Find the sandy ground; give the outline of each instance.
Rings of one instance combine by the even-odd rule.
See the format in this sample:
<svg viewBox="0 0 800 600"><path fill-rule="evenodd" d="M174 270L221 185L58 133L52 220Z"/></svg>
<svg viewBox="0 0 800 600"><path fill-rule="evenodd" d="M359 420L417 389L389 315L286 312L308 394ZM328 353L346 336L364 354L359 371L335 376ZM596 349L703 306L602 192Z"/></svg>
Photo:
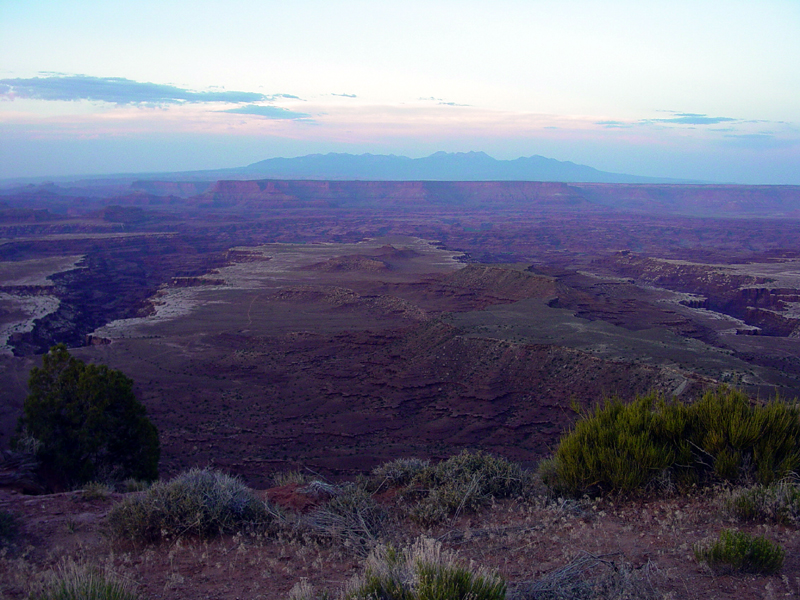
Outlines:
<svg viewBox="0 0 800 600"><path fill-rule="evenodd" d="M580 557L599 556L614 566L596 572L609 577L615 567L627 578L632 598L697 599L772 599L797 597L800 593L800 537L796 528L773 525L742 525L733 522L719 510L720 501L714 494L643 501L618 501L512 500L495 503L478 513L465 515L425 530L396 513L391 500L385 505L393 516L387 523L382 539L403 548L420 535L439 540L464 563L497 571L512 585L537 580ZM227 536L208 541L187 539L154 545L135 545L113 541L104 534L104 519L112 505L124 497L118 493L92 498L79 491L38 497L0 493L0 509L14 512L22 526L15 546L0 552L0 598L21 599L65 559L105 567L136 585L143 598L183 599L286 598L290 589L302 580L334 594L363 567L363 557L341 539L305 538L289 531L265 537ZM740 528L782 544L786 551L786 562L780 574L769 576L738 574L716 575L693 558L692 545L715 537L725 527Z"/></svg>

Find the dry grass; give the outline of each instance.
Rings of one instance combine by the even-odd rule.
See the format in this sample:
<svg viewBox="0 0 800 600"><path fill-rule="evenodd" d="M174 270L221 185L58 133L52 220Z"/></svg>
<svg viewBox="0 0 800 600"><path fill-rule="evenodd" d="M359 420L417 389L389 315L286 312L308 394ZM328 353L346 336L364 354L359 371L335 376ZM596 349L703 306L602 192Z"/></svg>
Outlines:
<svg viewBox="0 0 800 600"><path fill-rule="evenodd" d="M367 491L355 485L347 485L332 490L327 487L325 491L334 495L329 501L298 521L299 528L314 537L342 545L353 550L358 555L366 555L380 541L388 515L385 508L379 505Z"/></svg>
<svg viewBox="0 0 800 600"><path fill-rule="evenodd" d="M483 569L470 568L460 565L453 553L443 550L441 542L421 536L410 546L402 550L397 550L390 546L378 546L365 560L364 573L349 581L341 596L341 600L365 600L376 598L387 600L505 600L506 585L502 578Z"/></svg>
<svg viewBox="0 0 800 600"><path fill-rule="evenodd" d="M43 582L31 591L30 600L140 600L131 583L120 578L109 570L86 564L78 564L68 559L61 564L56 570L47 574Z"/></svg>
<svg viewBox="0 0 800 600"><path fill-rule="evenodd" d="M651 579L652 564L648 562L642 569L634 570L620 554L597 556L587 553L583 553L567 564L534 581L517 584L509 595L511 600L647 600L658 597L658 593Z"/></svg>
<svg viewBox="0 0 800 600"><path fill-rule="evenodd" d="M757 485L753 487L733 490L725 500L728 511L737 519L744 522L753 521L788 525L793 524L800 524L800 486L797 479L779 481L768 486Z"/></svg>
<svg viewBox="0 0 800 600"><path fill-rule="evenodd" d="M527 494L501 500L489 498L469 512L465 511L437 523L421 524L407 514L408 500L387 489L384 479L366 478L352 484L307 483L306 493L330 498L309 514L286 513L283 519L273 519L267 532L244 528L233 534L214 529L214 538L172 534L168 544L133 545L100 536L100 528L85 517L91 510L100 516L112 501L87 500L81 492L39 499L19 515L23 530L14 555L0 553L0 597L22 600L65 555L84 565L88 560L138 583L142 597L160 597L173 600L206 597L287 598L291 589L294 599L333 598L353 590L353 573L380 572L366 555L380 556L392 547L402 563L419 536L438 542L438 552L470 573L496 573L508 583L507 599L574 598L729 598L734 585L737 599L765 598L765 584L774 596L800 595L797 556L800 546L796 525L744 523L741 528L756 537L764 534L787 549L783 574L746 578L732 570L713 577L693 558L693 545L716 538L732 519L720 501L731 493L724 489L634 499L614 498L558 499L533 486ZM149 496L139 491L121 503ZM377 497L370 493L380 487Z"/></svg>

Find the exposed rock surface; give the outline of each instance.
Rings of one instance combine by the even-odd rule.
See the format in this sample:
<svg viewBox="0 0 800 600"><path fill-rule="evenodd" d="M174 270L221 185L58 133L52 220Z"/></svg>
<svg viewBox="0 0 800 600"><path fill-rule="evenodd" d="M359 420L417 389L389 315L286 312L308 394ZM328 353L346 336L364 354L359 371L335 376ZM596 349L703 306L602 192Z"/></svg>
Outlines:
<svg viewBox="0 0 800 600"><path fill-rule="evenodd" d="M573 397L594 401L614 392L626 397L653 389L690 395L702 382L730 381L767 396L777 391L791 397L800 393L799 282L792 274L800 253L800 221L789 219L718 219L624 213L588 193L592 186L515 182L220 182L192 197L178 197L200 190L183 184L107 197L83 195L80 200L50 190L5 196L8 210L44 211L5 214L0 253L4 274L0 318L6 324L25 320L25 312L10 300L49 299L53 309L31 318L10 340L18 358L3 357L2 434L6 441L25 394L25 372L52 343L66 342L85 359L108 363L129 373L162 432L166 472L213 460L253 481L263 481L276 466L304 462L342 475L403 454L440 456L473 444L533 463L574 418L565 407ZM709 189L640 188L667 206L676 193L689 205ZM38 265L49 264L38 281L22 281L19 274ZM581 344L562 345L557 336L566 331ZM48 262L70 256L75 262L54 267ZM793 188L780 192L787 207ZM429 248L443 248L441 262Z"/></svg>

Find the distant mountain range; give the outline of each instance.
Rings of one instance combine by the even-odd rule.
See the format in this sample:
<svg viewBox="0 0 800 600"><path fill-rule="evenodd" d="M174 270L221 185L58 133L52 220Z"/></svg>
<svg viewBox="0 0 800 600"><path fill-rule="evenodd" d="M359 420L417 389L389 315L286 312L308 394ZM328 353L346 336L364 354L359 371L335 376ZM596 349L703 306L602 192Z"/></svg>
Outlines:
<svg viewBox="0 0 800 600"><path fill-rule="evenodd" d="M310 155L294 158L276 158L260 161L243 168L230 170L237 174L250 177L284 179L371 180L398 181L541 181L619 183L678 183L678 180L644 177L606 172L584 165L538 156L524 157L513 160L497 160L482 152L454 153L438 152L426 157L414 159L403 156L366 154L358 155L335 153Z"/></svg>
<svg viewBox="0 0 800 600"><path fill-rule="evenodd" d="M187 181L203 181L261 179L317 180L422 181L534 181L586 183L701 183L696 181L646 177L606 172L587 166L536 155L512 160L497 160L482 152L454 153L438 152L426 157L414 159L405 156L364 154L358 155L342 153L315 154L292 158L274 158L260 161L244 167L196 171L120 174L101 176L90 176L21 178L0 182L3 187L48 181L59 182L81 182L82 186L92 187L105 186L114 183L130 183L136 180Z"/></svg>

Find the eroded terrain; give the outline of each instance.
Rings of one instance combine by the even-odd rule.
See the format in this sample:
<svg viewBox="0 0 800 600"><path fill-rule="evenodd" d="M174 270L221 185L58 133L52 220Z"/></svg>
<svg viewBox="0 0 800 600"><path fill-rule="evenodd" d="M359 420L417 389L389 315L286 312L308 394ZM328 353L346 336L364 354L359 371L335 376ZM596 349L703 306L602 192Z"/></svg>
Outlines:
<svg viewBox="0 0 800 600"><path fill-rule="evenodd" d="M0 358L0 444L7 445L24 397L27 371L50 345L63 341L82 359L107 363L131 376L163 438L162 472L167 475L192 465L215 464L242 475L253 485L263 485L273 471L302 465L336 477L352 474L399 455L446 456L464 447L480 447L532 466L576 417L569 407L572 398L588 405L614 393L626 399L649 390L690 398L704 385L727 381L761 396L800 396L800 222L790 219L718 219L680 215L650 215L610 205L609 189L534 183L514 186L378 185L241 183L181 191L189 198L138 193L78 201L67 196L8 195L0 226L0 305L7 355ZM722 207L724 189L708 196Z"/></svg>

